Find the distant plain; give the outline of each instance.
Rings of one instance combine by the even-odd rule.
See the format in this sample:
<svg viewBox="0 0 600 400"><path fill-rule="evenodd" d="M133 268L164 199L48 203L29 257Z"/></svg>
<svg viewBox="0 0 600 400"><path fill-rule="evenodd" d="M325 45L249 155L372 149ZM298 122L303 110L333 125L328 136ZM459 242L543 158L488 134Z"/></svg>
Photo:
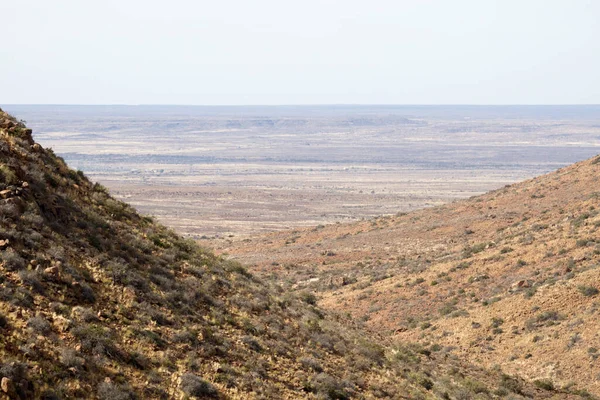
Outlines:
<svg viewBox="0 0 600 400"><path fill-rule="evenodd" d="M73 167L84 171L90 178L107 186L113 194L186 235L218 241L298 227L353 221L374 216L395 214L464 198L548 172L600 153L600 106L298 106L212 107L190 106L79 106L9 105L2 108L23 120L33 129L35 139L45 147L51 147Z"/></svg>

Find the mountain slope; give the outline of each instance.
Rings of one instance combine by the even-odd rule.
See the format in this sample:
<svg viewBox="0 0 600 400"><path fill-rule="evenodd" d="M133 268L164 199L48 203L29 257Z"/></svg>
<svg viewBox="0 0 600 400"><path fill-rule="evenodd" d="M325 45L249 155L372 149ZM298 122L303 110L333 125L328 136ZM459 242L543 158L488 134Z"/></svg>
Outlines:
<svg viewBox="0 0 600 400"><path fill-rule="evenodd" d="M31 130L0 110L0 398L42 399L85 398L116 399L229 398L233 399L350 398L467 398L478 393L481 398L519 397L548 398L557 394L495 371L486 371L449 356L436 357L426 346L391 344L371 333L367 334L348 318L315 306L311 294L292 295L251 275L240 264L219 257L172 232L111 197L101 185L91 183L83 174L69 169L61 158L32 141ZM576 398L564 391L560 398Z"/></svg>
<svg viewBox="0 0 600 400"><path fill-rule="evenodd" d="M321 305L329 309L347 311L377 332L386 332L398 341L418 341L488 368L499 366L505 371L560 387L568 387L600 394L599 332L600 288L600 156L531 180L502 188L484 195L434 208L347 225L337 225L274 234L242 242L234 242L220 250L252 266L252 270L278 281L289 289L310 290L318 293Z"/></svg>

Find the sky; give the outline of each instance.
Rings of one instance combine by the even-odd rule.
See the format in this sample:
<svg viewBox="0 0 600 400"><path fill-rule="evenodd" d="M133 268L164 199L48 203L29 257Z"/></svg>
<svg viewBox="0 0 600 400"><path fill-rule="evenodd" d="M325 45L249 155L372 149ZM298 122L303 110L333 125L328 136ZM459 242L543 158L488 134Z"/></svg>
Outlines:
<svg viewBox="0 0 600 400"><path fill-rule="evenodd" d="M96 1L66 0L0 0L0 104L133 104L256 105L299 104L600 104L600 1L594 0L301 0L159 0L110 0Z"/></svg>

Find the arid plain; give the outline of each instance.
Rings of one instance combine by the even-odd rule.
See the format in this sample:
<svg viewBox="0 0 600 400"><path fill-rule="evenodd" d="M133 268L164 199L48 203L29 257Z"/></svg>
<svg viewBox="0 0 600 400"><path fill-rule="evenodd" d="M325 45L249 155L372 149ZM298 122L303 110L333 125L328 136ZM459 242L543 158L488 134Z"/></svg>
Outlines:
<svg viewBox="0 0 600 400"><path fill-rule="evenodd" d="M341 222L348 222L381 215L390 215L464 198L547 172L598 153L600 126L594 106L555 107L519 106L321 106L255 107L133 106L15 106L5 108L33 128L35 139L45 147L51 147L71 165L108 187L115 196L128 202L144 213L151 214L181 233L205 240L213 247L221 242L267 232Z"/></svg>

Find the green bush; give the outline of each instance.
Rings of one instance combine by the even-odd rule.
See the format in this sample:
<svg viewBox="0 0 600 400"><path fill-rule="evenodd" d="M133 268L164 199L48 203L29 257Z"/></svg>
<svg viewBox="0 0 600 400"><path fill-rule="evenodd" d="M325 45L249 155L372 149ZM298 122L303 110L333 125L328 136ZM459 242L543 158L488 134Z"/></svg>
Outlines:
<svg viewBox="0 0 600 400"><path fill-rule="evenodd" d="M544 380L534 380L533 382L536 387L549 391L554 391L555 389L553 382L547 379L542 379Z"/></svg>
<svg viewBox="0 0 600 400"><path fill-rule="evenodd" d="M590 286L582 285L578 287L578 289L584 296L588 297L592 297L598 295L599 291L600 292L596 287Z"/></svg>
<svg viewBox="0 0 600 400"><path fill-rule="evenodd" d="M218 397L218 392L216 388L210 383L199 377L191 373L187 373L182 376L180 386L181 390L188 396L193 396L201 398L214 398Z"/></svg>

